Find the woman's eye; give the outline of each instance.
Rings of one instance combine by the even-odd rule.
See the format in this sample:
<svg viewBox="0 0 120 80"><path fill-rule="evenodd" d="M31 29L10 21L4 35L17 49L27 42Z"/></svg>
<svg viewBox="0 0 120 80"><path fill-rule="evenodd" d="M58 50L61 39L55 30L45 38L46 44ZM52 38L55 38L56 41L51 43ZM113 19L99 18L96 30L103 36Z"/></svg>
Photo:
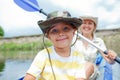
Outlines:
<svg viewBox="0 0 120 80"><path fill-rule="evenodd" d="M92 25L93 23L94 22L89 22L89 25Z"/></svg>

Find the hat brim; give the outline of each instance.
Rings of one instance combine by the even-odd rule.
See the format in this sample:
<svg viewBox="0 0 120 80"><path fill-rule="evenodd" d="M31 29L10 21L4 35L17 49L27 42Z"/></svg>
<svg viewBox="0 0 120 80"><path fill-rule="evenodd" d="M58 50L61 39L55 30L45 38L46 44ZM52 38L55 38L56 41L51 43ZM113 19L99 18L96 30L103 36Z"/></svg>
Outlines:
<svg viewBox="0 0 120 80"><path fill-rule="evenodd" d="M79 17L83 20L90 20L94 22L97 28L98 18L97 17L87 16L84 17L83 15L82 17Z"/></svg>
<svg viewBox="0 0 120 80"><path fill-rule="evenodd" d="M51 25L53 25L60 22L64 22L69 23L75 25L73 26L77 28L82 24L82 20L78 18L65 18L61 17L57 17L55 18L49 19L45 21L38 21L38 24L41 29L42 29L43 33L47 33L45 32L53 26Z"/></svg>

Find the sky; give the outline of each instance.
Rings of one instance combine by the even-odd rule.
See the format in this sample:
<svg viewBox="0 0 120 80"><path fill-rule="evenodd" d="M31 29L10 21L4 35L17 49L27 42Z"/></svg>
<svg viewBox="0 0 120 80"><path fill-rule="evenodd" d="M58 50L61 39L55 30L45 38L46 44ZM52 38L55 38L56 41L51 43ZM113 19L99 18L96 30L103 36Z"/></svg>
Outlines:
<svg viewBox="0 0 120 80"><path fill-rule="evenodd" d="M70 12L73 17L77 17L87 15L94 16L98 17L98 25L97 29L107 29L116 28L120 27L120 0L37 0L37 1L39 5L40 9L42 9L47 13L49 13L53 11L60 10L66 10ZM0 25L4 30L5 34L4 37L9 37L24 36L29 35L42 34L42 32L37 24L38 21L41 20L45 20L46 18L47 17L37 11L35 12L29 12L24 10L15 4L13 0L0 0Z"/></svg>

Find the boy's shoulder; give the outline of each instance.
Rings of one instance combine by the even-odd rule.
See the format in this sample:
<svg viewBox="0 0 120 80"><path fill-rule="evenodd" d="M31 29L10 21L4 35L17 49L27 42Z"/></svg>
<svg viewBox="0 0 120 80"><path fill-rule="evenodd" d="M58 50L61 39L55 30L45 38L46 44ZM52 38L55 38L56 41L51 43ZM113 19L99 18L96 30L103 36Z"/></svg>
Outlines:
<svg viewBox="0 0 120 80"><path fill-rule="evenodd" d="M50 47L49 46L46 50L46 48L38 52L38 54L46 54L54 52L53 51L53 46Z"/></svg>
<svg viewBox="0 0 120 80"><path fill-rule="evenodd" d="M72 46L71 49L74 56L78 56L83 57L83 54L74 46Z"/></svg>

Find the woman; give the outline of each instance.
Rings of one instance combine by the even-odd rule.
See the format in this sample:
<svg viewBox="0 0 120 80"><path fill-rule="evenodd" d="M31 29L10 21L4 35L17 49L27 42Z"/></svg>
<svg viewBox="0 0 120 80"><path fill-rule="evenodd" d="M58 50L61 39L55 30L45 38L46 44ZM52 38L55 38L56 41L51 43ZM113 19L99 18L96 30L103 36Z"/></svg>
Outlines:
<svg viewBox="0 0 120 80"><path fill-rule="evenodd" d="M79 53L72 47L71 48L71 43L76 29L82 24L82 20L77 18L71 18L70 14L66 11L56 11L49 14L48 13L47 20L45 21L39 21L38 24L46 37L52 42L53 46L50 47L43 50L38 53L30 67L24 79L25 80L34 80L38 79L43 80L85 80L86 78L85 71L84 67L85 65L84 57Z"/></svg>
<svg viewBox="0 0 120 80"><path fill-rule="evenodd" d="M113 51L109 51L110 54L107 55L106 55L99 51L93 46L91 45L87 42L84 40L80 39L76 42L75 46L80 52L84 54L85 58L86 61L88 62L86 67L86 72L87 78L88 80L91 75L91 80L95 80L98 73L97 67L100 63L100 62L102 59L102 57L99 58L100 61L96 61L97 56L101 53L105 60L106 60L110 63L112 63L115 61L108 59L108 56L112 55L111 54L112 53L113 53L112 56L114 56L115 59L116 54L114 54L114 52ZM85 37L90 40L94 43L102 48L102 49L107 50L103 40L100 38L95 36L96 26L97 28L98 19L97 17L87 16L81 16L83 17L79 17L83 20L83 24L79 27L79 32ZM90 66L93 64L91 64L92 63L94 64L94 66ZM100 79L103 80L103 79L104 78ZM91 63L88 63L90 62L91 62Z"/></svg>

